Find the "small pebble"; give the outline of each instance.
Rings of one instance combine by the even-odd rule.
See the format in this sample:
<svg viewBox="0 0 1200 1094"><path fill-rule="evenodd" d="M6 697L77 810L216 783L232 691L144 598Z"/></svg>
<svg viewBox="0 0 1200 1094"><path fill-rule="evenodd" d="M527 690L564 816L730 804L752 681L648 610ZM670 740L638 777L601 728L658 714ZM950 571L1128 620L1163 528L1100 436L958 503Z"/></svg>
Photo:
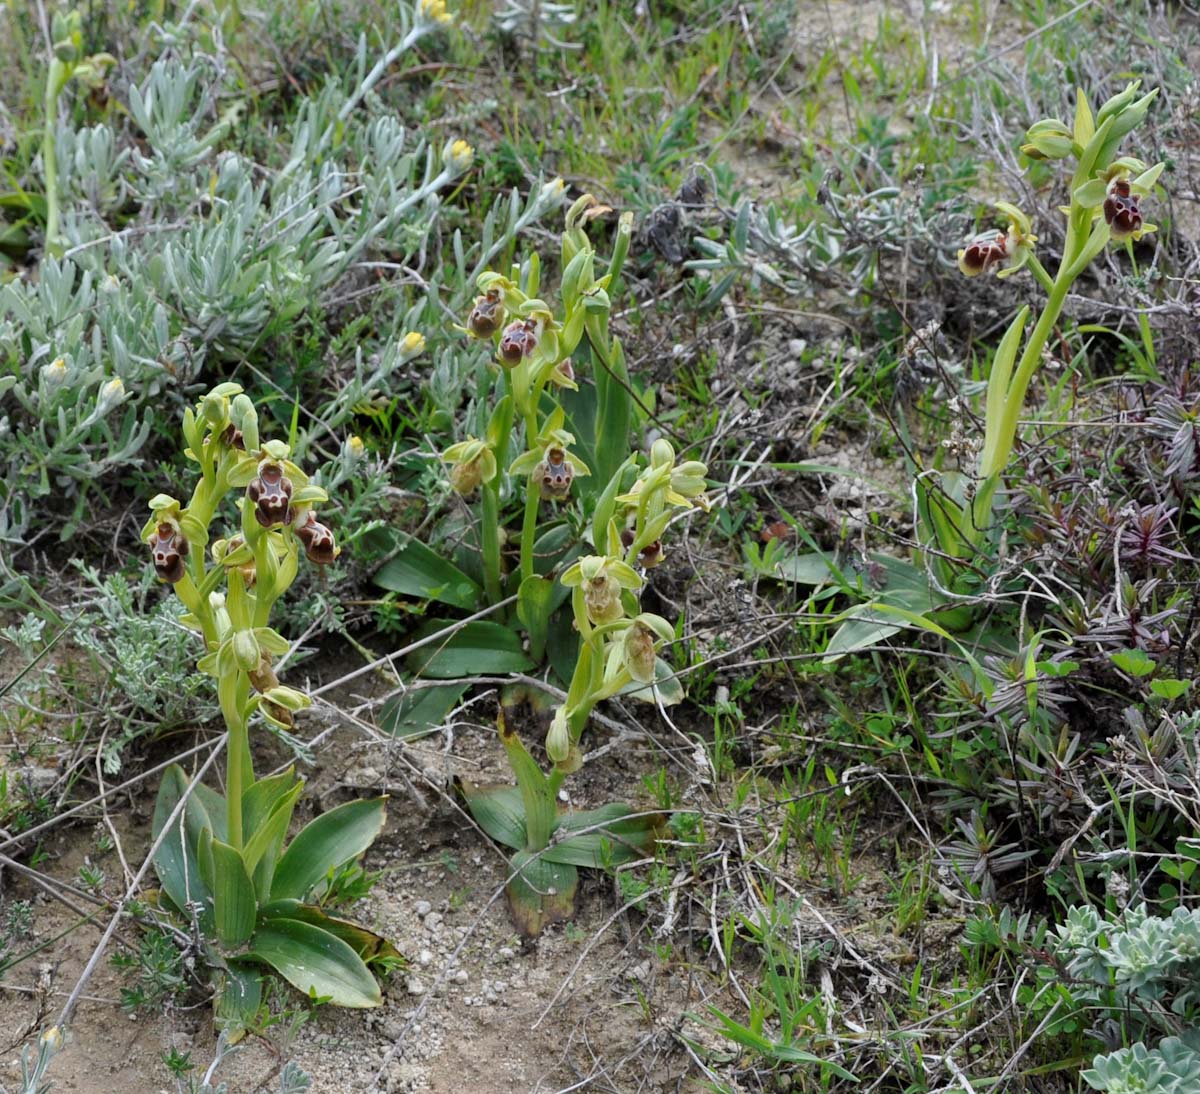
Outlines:
<svg viewBox="0 0 1200 1094"><path fill-rule="evenodd" d="M430 912L424 918L424 923L427 930L431 932L436 932L442 925L443 918L440 913Z"/></svg>
<svg viewBox="0 0 1200 1094"><path fill-rule="evenodd" d="M508 961L513 959L514 955L514 951L508 947L502 947L497 952L497 958L501 961Z"/></svg>
<svg viewBox="0 0 1200 1094"><path fill-rule="evenodd" d="M425 918L432 910L432 905L429 901L423 900L418 900L415 904L414 908L416 915L420 918Z"/></svg>
<svg viewBox="0 0 1200 1094"><path fill-rule="evenodd" d="M427 966L433 962L433 953L427 949L425 950L421 950L418 955L418 963L423 966Z"/></svg>
<svg viewBox="0 0 1200 1094"><path fill-rule="evenodd" d="M414 996L419 996L424 994L426 990L424 983L418 977L412 976L407 979L405 985L407 993Z"/></svg>
<svg viewBox="0 0 1200 1094"><path fill-rule="evenodd" d="M458 984L464 984L468 982L469 978L469 974L464 969L459 969L454 973L453 978L454 982Z"/></svg>

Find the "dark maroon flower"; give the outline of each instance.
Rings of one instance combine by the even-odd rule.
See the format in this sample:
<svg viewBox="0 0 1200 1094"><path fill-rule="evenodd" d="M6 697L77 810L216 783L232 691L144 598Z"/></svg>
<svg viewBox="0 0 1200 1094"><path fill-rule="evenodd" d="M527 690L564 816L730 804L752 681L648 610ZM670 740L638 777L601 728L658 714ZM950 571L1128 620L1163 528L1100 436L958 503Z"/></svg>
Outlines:
<svg viewBox="0 0 1200 1094"><path fill-rule="evenodd" d="M1122 241L1131 237L1142 228L1143 221L1137 196L1132 193L1129 181L1125 179L1116 179L1111 184L1103 205L1105 219L1111 230L1111 236L1114 241Z"/></svg>
<svg viewBox="0 0 1200 1094"><path fill-rule="evenodd" d="M660 538L649 544L639 552L638 559L639 564L645 569L650 569L658 565L663 561L665 555Z"/></svg>
<svg viewBox="0 0 1200 1094"><path fill-rule="evenodd" d="M958 252L958 267L965 276L972 277L979 275L994 266L1005 262L1010 256L1012 250L1008 236L1003 233L995 232L976 238Z"/></svg>
<svg viewBox="0 0 1200 1094"><path fill-rule="evenodd" d="M501 327L505 317L505 309L501 301L501 295L498 290L489 290L486 295L477 298L467 321L468 330L478 337L489 337Z"/></svg>
<svg viewBox="0 0 1200 1094"><path fill-rule="evenodd" d="M337 553L335 541L332 531L317 520L314 513L309 511L304 523L294 531L304 548L306 556L310 562L323 566L333 562Z"/></svg>
<svg viewBox="0 0 1200 1094"><path fill-rule="evenodd" d="M268 528L284 522L287 518L293 488L291 482L284 474L281 465L267 463L261 468L257 477L248 484L245 495L251 503L255 505L255 516L261 526Z"/></svg>
<svg viewBox="0 0 1200 1094"><path fill-rule="evenodd" d="M173 584L181 580L185 573L186 559L189 549L188 541L169 523L161 523L148 542L152 552L152 558L156 573L160 580Z"/></svg>
<svg viewBox="0 0 1200 1094"><path fill-rule="evenodd" d="M532 354L538 344L536 320L529 319L522 321L515 321L506 327L501 339L498 352L501 363L506 367L515 367L525 358Z"/></svg>
<svg viewBox="0 0 1200 1094"><path fill-rule="evenodd" d="M221 438L224 443L231 447L241 451L245 451L245 445L243 432L232 424L229 424L222 433Z"/></svg>

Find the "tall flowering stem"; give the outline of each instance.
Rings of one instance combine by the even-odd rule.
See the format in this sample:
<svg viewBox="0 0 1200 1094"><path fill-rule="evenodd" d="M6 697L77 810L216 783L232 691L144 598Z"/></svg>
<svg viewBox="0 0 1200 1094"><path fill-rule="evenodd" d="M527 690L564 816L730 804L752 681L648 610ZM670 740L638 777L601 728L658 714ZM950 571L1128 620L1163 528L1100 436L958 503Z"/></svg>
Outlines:
<svg viewBox="0 0 1200 1094"><path fill-rule="evenodd" d="M300 693L280 686L271 663L289 649L289 642L268 626L272 607L296 579L300 554L320 566L333 561L338 552L331 531L317 520L312 507L327 497L290 459L288 445L278 441L259 442L257 411L236 383L218 385L184 416L185 454L199 466L200 476L186 507L164 493L150 499L152 514L141 535L151 550L154 568L161 581L171 584L188 611L183 620L201 633L206 650L198 666L216 678L220 705L229 734L226 825L230 844L241 851L247 835L243 829L243 795L255 781L248 734L249 721L255 711L282 728L292 727L292 713L309 702ZM242 491L238 534L211 542L210 528L221 501L232 491Z"/></svg>
<svg viewBox="0 0 1200 1094"><path fill-rule="evenodd" d="M1079 89L1074 124L1070 128L1056 119L1041 120L1029 129L1023 150L1031 159L1074 161L1063 254L1052 278L1035 255L1036 240L1027 216L1009 202L996 205L1007 221L1007 229L978 235L957 253L960 270L969 277L994 269L1002 278L1027 268L1047 292L1047 299L1028 337L1023 338L1031 309L1022 306L1006 331L995 354L987 389L984 442L978 468L979 486L972 501L954 516L932 516L937 547L954 557L968 558L978 551L990 529L995 496L1012 453L1025 396L1074 282L1111 241L1135 242L1156 228L1142 221L1139 200L1152 192L1165 165L1148 166L1134 157L1116 155L1123 139L1141 124L1158 90L1138 97L1139 84L1135 82L1107 101L1094 116L1084 92Z"/></svg>

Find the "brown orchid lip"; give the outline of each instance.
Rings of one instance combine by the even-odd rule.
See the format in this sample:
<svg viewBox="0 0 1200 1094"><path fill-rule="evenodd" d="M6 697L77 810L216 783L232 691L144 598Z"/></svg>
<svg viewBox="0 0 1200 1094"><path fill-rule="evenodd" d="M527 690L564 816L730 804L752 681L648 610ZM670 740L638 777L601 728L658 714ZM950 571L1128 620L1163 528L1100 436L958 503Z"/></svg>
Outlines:
<svg viewBox="0 0 1200 1094"><path fill-rule="evenodd" d="M504 316L504 309L500 301L500 293L495 290L489 290L485 296L477 299L468 319L467 328L474 334L480 337L490 336L499 328Z"/></svg>
<svg viewBox="0 0 1200 1094"><path fill-rule="evenodd" d="M317 521L313 513L309 512L306 523L296 530L296 535L303 546L308 560L317 565L327 565L333 562L337 553L335 541L332 531L328 527Z"/></svg>
<svg viewBox="0 0 1200 1094"><path fill-rule="evenodd" d="M268 528L287 520L293 491L292 482L283 474L283 468L276 464L266 464L261 468L257 477L247 486L246 497L255 507L255 516L259 524Z"/></svg>
<svg viewBox="0 0 1200 1094"><path fill-rule="evenodd" d="M186 570L186 559L189 549L187 541L170 523L160 523L149 543L156 574L163 581L172 584L176 583L182 579Z"/></svg>
<svg viewBox="0 0 1200 1094"><path fill-rule="evenodd" d="M1103 213L1115 239L1119 240L1127 238L1141 229L1143 223L1138 197L1132 193L1130 183L1124 179L1116 179L1111 185L1103 205Z"/></svg>

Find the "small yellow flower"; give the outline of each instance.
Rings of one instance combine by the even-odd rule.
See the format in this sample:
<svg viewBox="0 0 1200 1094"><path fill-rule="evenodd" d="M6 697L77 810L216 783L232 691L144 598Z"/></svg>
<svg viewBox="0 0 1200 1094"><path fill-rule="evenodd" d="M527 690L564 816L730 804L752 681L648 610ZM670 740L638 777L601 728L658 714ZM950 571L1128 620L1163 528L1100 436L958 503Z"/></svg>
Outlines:
<svg viewBox="0 0 1200 1094"><path fill-rule="evenodd" d="M46 1030L41 1037L41 1043L52 1051L57 1051L62 1048L63 1040L63 1036L60 1027L54 1026Z"/></svg>
<svg viewBox="0 0 1200 1094"><path fill-rule="evenodd" d="M453 15L447 11L445 0L420 0L419 8L420 14L426 19L444 25L453 23Z"/></svg>
<svg viewBox="0 0 1200 1094"><path fill-rule="evenodd" d="M357 457L362 455L365 449L364 443L361 437L357 435L352 435L348 440L348 446L350 451L353 456Z"/></svg>
<svg viewBox="0 0 1200 1094"><path fill-rule="evenodd" d="M471 165L474 155L474 150L468 142L458 138L451 145L446 157L447 165L461 171L467 170Z"/></svg>
<svg viewBox="0 0 1200 1094"><path fill-rule="evenodd" d="M426 341L424 335L419 332L413 331L406 333L401 343L401 351L406 355L415 355L420 353L425 349Z"/></svg>
<svg viewBox="0 0 1200 1094"><path fill-rule="evenodd" d="M101 404L107 407L113 406L122 400L125 394L124 386L120 377L114 377L105 384L101 390L99 400Z"/></svg>
<svg viewBox="0 0 1200 1094"><path fill-rule="evenodd" d="M63 357L58 357L48 365L44 367L43 372L47 379L52 382L60 381L65 378L67 371L65 360Z"/></svg>

